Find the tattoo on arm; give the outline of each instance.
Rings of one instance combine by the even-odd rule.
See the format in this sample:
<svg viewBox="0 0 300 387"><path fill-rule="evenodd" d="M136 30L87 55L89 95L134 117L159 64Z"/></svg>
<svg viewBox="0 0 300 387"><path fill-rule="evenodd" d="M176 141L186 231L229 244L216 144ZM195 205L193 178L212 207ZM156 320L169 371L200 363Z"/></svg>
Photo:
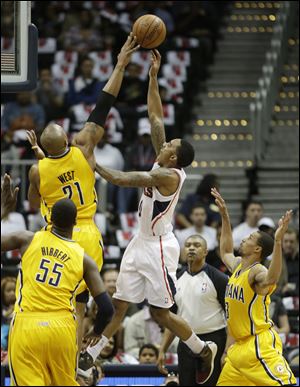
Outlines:
<svg viewBox="0 0 300 387"><path fill-rule="evenodd" d="M161 119L156 118L152 120L151 121L151 135L152 141L156 154L158 154L163 145L166 140L165 133L164 125Z"/></svg>

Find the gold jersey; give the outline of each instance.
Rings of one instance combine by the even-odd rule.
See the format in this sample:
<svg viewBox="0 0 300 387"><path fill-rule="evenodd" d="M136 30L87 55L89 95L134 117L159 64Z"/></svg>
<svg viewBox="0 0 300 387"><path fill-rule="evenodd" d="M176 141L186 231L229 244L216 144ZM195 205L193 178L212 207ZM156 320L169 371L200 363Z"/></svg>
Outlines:
<svg viewBox="0 0 300 387"><path fill-rule="evenodd" d="M77 208L77 220L84 219L88 219L92 220L95 214L97 206L97 195L95 189L95 175L80 149L72 146L68 150L65 155L58 157L47 157L39 161L38 165L40 180L40 185L39 190L41 197L41 212L46 222L51 223L51 210L55 202L66 197L72 200L75 204Z"/></svg>
<svg viewBox="0 0 300 387"><path fill-rule="evenodd" d="M51 231L40 231L35 234L29 246L22 257L21 266L17 283L16 294L15 312L49 312L70 311L74 314L75 310L73 303L76 291L83 278L83 267L84 249L76 242L62 237Z"/></svg>
<svg viewBox="0 0 300 387"><path fill-rule="evenodd" d="M225 301L226 314L229 331L236 341L243 340L267 330L274 325L269 316L270 294L264 296L255 293L248 281L249 272L253 265L244 271L241 271L241 263L236 269L230 278L226 288ZM273 292L276 286L274 286L272 290Z"/></svg>

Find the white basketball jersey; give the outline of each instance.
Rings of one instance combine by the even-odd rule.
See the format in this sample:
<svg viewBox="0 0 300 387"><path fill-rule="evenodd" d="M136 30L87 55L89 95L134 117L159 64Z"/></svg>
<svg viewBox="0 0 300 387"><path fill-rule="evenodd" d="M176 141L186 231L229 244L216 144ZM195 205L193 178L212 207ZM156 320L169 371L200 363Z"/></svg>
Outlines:
<svg viewBox="0 0 300 387"><path fill-rule="evenodd" d="M165 196L160 193L156 187L145 187L139 204L138 216L139 220L139 231L143 234L149 236L161 236L173 231L172 221L174 212L182 186L186 177L186 175L183 169L179 169L171 168L179 175L180 181L177 190L171 196ZM153 166L152 170L160 167L156 162Z"/></svg>

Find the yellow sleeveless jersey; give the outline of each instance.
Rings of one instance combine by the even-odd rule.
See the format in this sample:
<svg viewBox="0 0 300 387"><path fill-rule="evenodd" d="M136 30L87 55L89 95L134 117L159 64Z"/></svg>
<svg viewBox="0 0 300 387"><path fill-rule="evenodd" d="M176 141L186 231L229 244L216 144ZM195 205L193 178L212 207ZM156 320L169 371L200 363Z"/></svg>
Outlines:
<svg viewBox="0 0 300 387"><path fill-rule="evenodd" d="M83 278L83 267L84 249L77 243L71 240L59 236L52 231L40 231L35 234L32 241L22 257L21 266L17 283L17 294L15 306L15 312L50 312L69 311L74 312L73 300L77 289Z"/></svg>
<svg viewBox="0 0 300 387"><path fill-rule="evenodd" d="M97 206L97 195L94 187L95 183L95 175L80 149L76 147L70 147L66 154L60 157L47 157L39 161L38 165L40 180L40 186L39 190L41 197L41 212L46 222L50 223L51 215L51 209L55 202L66 197L72 200L75 204L77 208L77 220L84 219L93 219Z"/></svg>
<svg viewBox="0 0 300 387"><path fill-rule="evenodd" d="M225 301L226 314L229 331L236 341L244 340L265 330L267 330L274 325L269 316L270 295L263 296L255 293L248 282L248 278L249 272L253 265L246 270L242 272L240 263L230 278L226 288Z"/></svg>

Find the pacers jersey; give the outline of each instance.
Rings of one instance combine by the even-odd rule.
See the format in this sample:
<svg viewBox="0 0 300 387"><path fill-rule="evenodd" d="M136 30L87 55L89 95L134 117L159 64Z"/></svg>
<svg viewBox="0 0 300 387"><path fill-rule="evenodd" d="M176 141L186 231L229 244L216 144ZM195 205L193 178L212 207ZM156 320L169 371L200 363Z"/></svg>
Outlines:
<svg viewBox="0 0 300 387"><path fill-rule="evenodd" d="M241 265L240 263L230 278L226 288L225 297L225 307L227 320L229 331L236 341L243 340L267 330L274 325L269 316L270 294L266 295L262 295L256 294L249 284L248 279L249 271L254 265L250 266L247 270L241 272ZM271 293L274 291L276 286L274 286Z"/></svg>
<svg viewBox="0 0 300 387"><path fill-rule="evenodd" d="M178 187L174 194L167 196L162 195L156 187L145 187L140 201L138 213L139 217L139 229L141 233L147 236L161 236L173 231L172 221L175 208L178 201L179 195L186 176L185 172L181 169L172 169L178 174L180 179ZM159 164L155 163L152 170L159 168Z"/></svg>
<svg viewBox="0 0 300 387"><path fill-rule="evenodd" d="M97 205L97 196L94 188L95 182L95 178L94 173L80 149L76 147L70 147L65 155L58 157L47 157L39 161L38 167L40 178L40 186L39 190L41 197L41 212L46 222L50 223L51 215L51 209L55 202L66 197L72 200L75 204L77 208L77 220L84 219L93 219Z"/></svg>
<svg viewBox="0 0 300 387"><path fill-rule="evenodd" d="M60 236L51 231L40 231L35 234L29 246L23 255L16 290L17 295L15 306L15 312L46 312L69 311L74 312L73 300L75 292L83 278L83 264L84 250L78 243Z"/></svg>

